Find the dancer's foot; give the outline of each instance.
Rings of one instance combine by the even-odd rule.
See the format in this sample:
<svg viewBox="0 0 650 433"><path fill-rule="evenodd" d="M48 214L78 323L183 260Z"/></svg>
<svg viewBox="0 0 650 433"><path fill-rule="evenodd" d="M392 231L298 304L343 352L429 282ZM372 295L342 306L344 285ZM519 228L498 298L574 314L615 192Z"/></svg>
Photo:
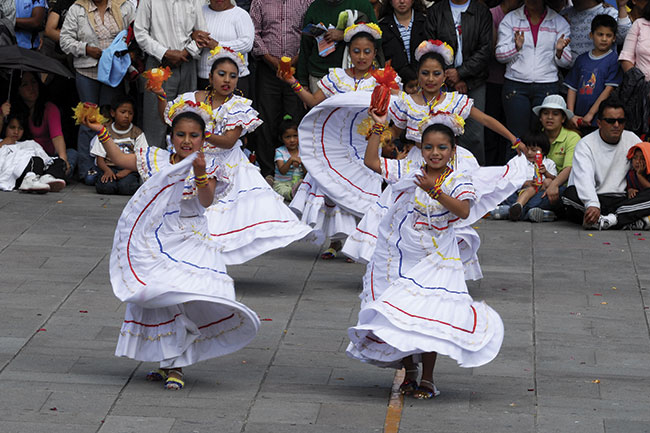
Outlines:
<svg viewBox="0 0 650 433"><path fill-rule="evenodd" d="M159 370L154 370L149 372L146 376L146 380L149 381L155 382L162 381L167 379L167 373L168 373L166 369L157 369Z"/></svg>
<svg viewBox="0 0 650 433"><path fill-rule="evenodd" d="M421 380L420 384L417 389L413 393L413 397L417 399L432 399L440 395L440 392L432 381L425 380Z"/></svg>
<svg viewBox="0 0 650 433"><path fill-rule="evenodd" d="M169 369L168 372L168 376L165 382L165 388L168 390L179 390L183 388L185 384L183 379L184 375L181 369Z"/></svg>

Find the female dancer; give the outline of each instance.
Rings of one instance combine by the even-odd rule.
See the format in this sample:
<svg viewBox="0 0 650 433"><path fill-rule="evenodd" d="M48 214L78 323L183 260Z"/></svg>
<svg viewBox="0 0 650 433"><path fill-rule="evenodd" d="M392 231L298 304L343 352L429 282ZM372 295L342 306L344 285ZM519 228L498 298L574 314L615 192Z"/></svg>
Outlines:
<svg viewBox="0 0 650 433"><path fill-rule="evenodd" d="M389 108L389 116L394 123L393 136L399 136L405 129L407 138L420 144L421 138L419 126L423 119L434 113L445 113L457 115L464 119L471 117L509 140L517 151L525 150L525 145L494 118L473 107L473 100L465 95L457 92L446 92L442 90L446 67L453 62L453 49L447 44L437 40L428 40L421 43L415 51L415 58L419 61L418 82L421 90L413 95L402 93L398 99L394 99ZM368 262L374 250L379 222L385 213L392 196L390 184L375 205L370 208L352 235L347 240L342 252L356 261ZM480 278L481 274L475 253L478 247L478 235L468 226L459 232L466 242L461 244L464 262L473 266L467 266L468 278ZM496 175L495 179L502 183L519 174L519 170L507 170L503 180L496 172L498 168L480 168L481 174L487 176L481 184L481 195L491 194L491 200L482 200L486 212L492 209L486 206L494 201L494 206L507 197L502 194L492 194L498 187L494 184L494 189L490 189L490 184L487 179ZM454 168L461 170L479 170L478 162L468 150L458 147L455 153ZM414 146L400 165L400 169L409 172L418 168L423 163L419 144Z"/></svg>
<svg viewBox="0 0 650 433"><path fill-rule="evenodd" d="M354 66L348 69L336 68L331 69L328 74L319 81L318 85L319 89L313 94L304 88L292 77L278 76L288 83L307 106L314 107L328 98L335 95L351 92L373 92L376 82L371 72L376 54L376 45L381 38L381 31L376 24L362 24L351 25L344 31L344 39L348 46L351 59ZM342 246L342 240L354 231L357 223L357 217L347 209L340 207L335 198L324 193L316 178L309 171L289 207L301 216L302 221L308 224L322 234L330 238L330 245L321 256L325 260L334 258Z"/></svg>
<svg viewBox="0 0 650 433"><path fill-rule="evenodd" d="M204 104L186 102L176 106L172 118L171 141L174 153L150 147L144 142L137 144L134 154L124 154L101 124L86 122L86 126L95 131L109 158L121 167L137 170L145 182L125 207L116 229L110 266L111 281L115 295L128 305L116 349L116 356L123 356L142 361L160 362L160 368L146 376L149 381L164 381L165 389L178 390L184 386L182 367L237 351L253 340L259 328L259 319L253 311L235 300L233 281L226 273L219 246L208 230L205 209L224 194L228 184L220 171L216 159L200 152L204 143L206 122L211 121L211 109Z"/></svg>
<svg viewBox="0 0 650 433"><path fill-rule="evenodd" d="M422 400L436 397L439 393L433 382L433 372L438 352L450 356L464 367L475 367L489 362L498 354L503 338L503 324L498 314L484 303L474 302L468 293L454 226L460 219L471 218L470 207L477 198L471 176L465 172L453 169L452 159L456 150L456 135L462 127L462 119L452 114L438 113L422 122L422 165L407 173L399 170L399 161L384 159L378 156L379 135L387 126L387 116L378 117L372 110L371 115L376 122L365 153L365 164L393 185L393 194L397 195L381 222L377 245L364 277L364 288L358 324L347 331L351 342L347 350L349 356L385 367L406 368L407 376L400 390ZM418 386L418 363L421 359L423 366L422 378Z"/></svg>
<svg viewBox="0 0 650 433"><path fill-rule="evenodd" d="M212 109L213 117L206 125L206 138L203 150L217 159L230 183L227 194L207 209L208 227L221 247L224 260L227 265L243 263L273 249L283 247L304 237L312 231L309 227L299 222L295 215L284 203L282 197L275 193L261 175L258 168L251 164L241 149L240 137L253 130L262 123L251 105L252 101L234 94L240 72L246 65L242 55L224 46L218 46L210 52L213 59L210 74L210 86L208 90L186 93L167 104L163 90L156 91L159 96L159 109L168 125L177 108L188 101L205 103Z"/></svg>

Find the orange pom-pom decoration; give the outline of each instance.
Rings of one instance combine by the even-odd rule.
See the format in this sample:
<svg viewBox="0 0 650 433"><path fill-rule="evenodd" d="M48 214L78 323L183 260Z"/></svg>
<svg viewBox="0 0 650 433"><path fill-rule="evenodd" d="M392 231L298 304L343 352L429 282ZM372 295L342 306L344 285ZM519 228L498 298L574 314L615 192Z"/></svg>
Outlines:
<svg viewBox="0 0 650 433"><path fill-rule="evenodd" d="M291 66L291 61L293 60L289 57L285 56L282 56L280 60L278 67L279 74L285 79L289 78L293 76L295 72L295 68Z"/></svg>
<svg viewBox="0 0 650 433"><path fill-rule="evenodd" d="M153 68L150 70L143 72L143 75L147 81L146 84L146 88L149 90L157 90L161 88L163 83L170 77L172 73L170 68L168 66L164 68Z"/></svg>
<svg viewBox="0 0 650 433"><path fill-rule="evenodd" d="M377 84L372 92L371 101L371 106L379 116L383 116L387 112L390 101L391 89L399 89L399 86L396 81L397 73L391 66L391 61L389 60L386 64L384 69L376 70L372 72L372 76L375 78Z"/></svg>

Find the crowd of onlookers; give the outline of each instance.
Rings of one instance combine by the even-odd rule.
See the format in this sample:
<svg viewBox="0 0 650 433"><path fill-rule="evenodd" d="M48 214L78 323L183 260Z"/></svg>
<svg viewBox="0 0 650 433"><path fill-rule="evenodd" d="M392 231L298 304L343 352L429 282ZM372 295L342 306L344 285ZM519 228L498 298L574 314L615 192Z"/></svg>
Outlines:
<svg viewBox="0 0 650 433"><path fill-rule="evenodd" d="M297 123L307 110L287 83L275 76L281 57L290 57L300 84L313 90L329 69L346 63L343 29L356 22L376 22L382 30L377 66L391 59L406 92L417 90L416 47L426 39L439 39L454 49L453 65L444 72L447 90L469 94L477 108L502 121L512 133L530 143L531 168L537 151L545 155L545 163L537 166L534 179L492 213L497 218L551 220L559 213L575 219L573 208L585 215L583 223L604 228L631 224L620 208L630 205L639 217L648 173L637 166L645 151L626 153L650 131L650 2L646 0L617 0L611 4L597 0L389 0L251 0L0 0L0 46L14 44L64 64L75 74L75 81L50 74L0 70L0 130L3 144L32 140L41 145L43 153L31 157L17 175L15 186L27 190L60 189L61 180L78 180L95 185L101 193L131 193L137 186L137 175L109 167L93 147L91 130L73 125L71 110L79 100L107 107L114 132L124 139L126 152L142 132L150 144L164 146L166 129L156 109L157 95L144 91L143 71L168 65L173 73L165 85L168 101L181 94L208 86L209 51L220 44L243 54L248 66L239 72L238 90L252 101L265 124L246 137L246 147L255 154L263 176L274 177L278 147L283 144L279 127L287 114ZM502 139L470 118L458 143L472 152L481 165L502 165L516 153ZM120 71L123 55L131 61ZM608 147L624 139L624 146ZM308 26L318 37L306 34ZM9 166L0 159L0 170ZM564 200L568 213L559 205Z"/></svg>

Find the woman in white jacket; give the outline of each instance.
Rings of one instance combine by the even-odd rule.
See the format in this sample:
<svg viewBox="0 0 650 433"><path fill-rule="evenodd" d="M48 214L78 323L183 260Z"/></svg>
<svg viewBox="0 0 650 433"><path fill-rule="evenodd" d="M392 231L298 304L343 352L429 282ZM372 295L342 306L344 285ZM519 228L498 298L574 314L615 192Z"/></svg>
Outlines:
<svg viewBox="0 0 650 433"><path fill-rule="evenodd" d="M119 32L126 29L135 18L135 8L129 0L77 0L69 9L62 27L60 35L60 44L63 51L74 56L73 64L76 71L76 85L80 100L94 103L99 105L110 104L116 95L122 91L121 84L114 88L97 81L98 63L104 49L108 48ZM78 163L79 175L82 180L85 176L87 171L93 167L93 158L90 154L90 141L95 134L83 125L79 130L77 147L79 155Z"/></svg>
<svg viewBox="0 0 650 433"><path fill-rule="evenodd" d="M507 120L507 127L516 136L520 136L529 131L533 119L531 107L540 105L546 96L559 93L559 67L566 68L571 65L571 50L567 48L570 41L570 30L568 22L547 5L544 0L526 0L523 6L507 14L500 24L496 52L496 57L499 62L506 64L505 81L502 94L503 105Z"/></svg>

